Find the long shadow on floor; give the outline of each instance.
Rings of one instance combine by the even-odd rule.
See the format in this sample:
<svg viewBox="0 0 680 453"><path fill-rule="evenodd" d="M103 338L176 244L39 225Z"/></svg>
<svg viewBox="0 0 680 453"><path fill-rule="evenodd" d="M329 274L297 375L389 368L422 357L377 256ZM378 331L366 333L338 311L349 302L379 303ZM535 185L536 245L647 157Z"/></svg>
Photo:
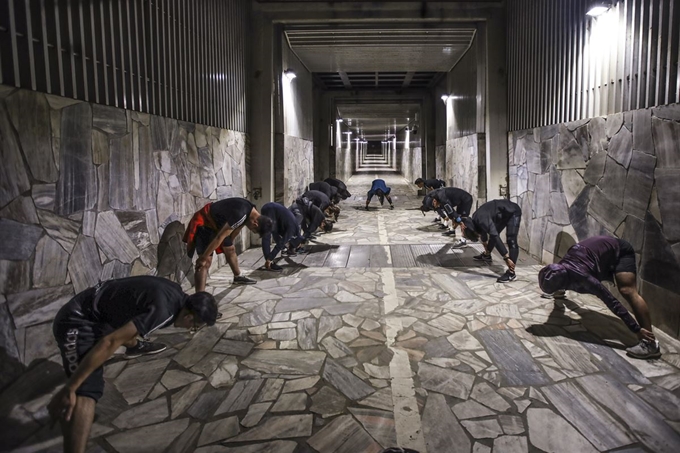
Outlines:
<svg viewBox="0 0 680 453"><path fill-rule="evenodd" d="M626 345L634 345L638 341L635 335L629 331L620 319L586 308L568 299L557 299L546 323L529 326L526 330L538 337L549 337L562 336L582 342L608 346L619 349L625 349ZM566 315L566 308L580 315L581 322L587 331L570 332L558 326L569 323L573 319Z"/></svg>

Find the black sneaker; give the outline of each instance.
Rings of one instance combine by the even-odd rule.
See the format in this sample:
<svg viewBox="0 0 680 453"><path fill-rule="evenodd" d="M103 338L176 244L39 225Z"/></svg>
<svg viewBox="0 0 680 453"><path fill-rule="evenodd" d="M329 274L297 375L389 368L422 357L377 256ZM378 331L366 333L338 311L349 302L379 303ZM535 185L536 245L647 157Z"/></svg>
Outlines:
<svg viewBox="0 0 680 453"><path fill-rule="evenodd" d="M286 254L289 257L293 257L297 256L297 252L294 250L288 250L287 249Z"/></svg>
<svg viewBox="0 0 680 453"><path fill-rule="evenodd" d="M124 357L126 359L133 359L139 357L143 355L151 355L159 353L167 349L166 345L159 343L147 342L149 341L138 340L137 345L131 348L127 348Z"/></svg>
<svg viewBox="0 0 680 453"><path fill-rule="evenodd" d="M436 217L433 221L433 222L437 223L435 222L439 222L442 220L438 217Z"/></svg>
<svg viewBox="0 0 680 453"><path fill-rule="evenodd" d="M516 278L516 274L509 271L506 271L502 276L497 279L497 282L502 283L507 283L515 280Z"/></svg>
<svg viewBox="0 0 680 453"><path fill-rule="evenodd" d="M440 224L438 228L442 230L449 228L446 225L442 224Z"/></svg>
<svg viewBox="0 0 680 453"><path fill-rule="evenodd" d="M661 356L661 354L659 346L658 341L650 341L643 338L637 345L630 348L626 349L628 355L634 358L641 359L648 359L657 358Z"/></svg>
<svg viewBox="0 0 680 453"><path fill-rule="evenodd" d="M255 280L242 275L238 275L240 276L235 276L234 279L233 283L235 284L242 285L250 285L255 284L258 282Z"/></svg>
<svg viewBox="0 0 680 453"><path fill-rule="evenodd" d="M479 261L490 262L492 261L492 257L491 254L487 254L483 253L482 254L474 256L473 259Z"/></svg>
<svg viewBox="0 0 680 453"><path fill-rule="evenodd" d="M394 208L394 206L392 205L390 205L390 210L393 210Z"/></svg>
<svg viewBox="0 0 680 453"><path fill-rule="evenodd" d="M449 236L454 236L454 238L456 234L455 230L449 230L451 231L447 231L443 233L442 234L442 235Z"/></svg>
<svg viewBox="0 0 680 453"><path fill-rule="evenodd" d="M275 263L271 263L269 269L267 270L276 272L280 272L284 269L282 267Z"/></svg>
<svg viewBox="0 0 680 453"><path fill-rule="evenodd" d="M367 206L365 206L365 210L368 211L369 209L369 207Z"/></svg>

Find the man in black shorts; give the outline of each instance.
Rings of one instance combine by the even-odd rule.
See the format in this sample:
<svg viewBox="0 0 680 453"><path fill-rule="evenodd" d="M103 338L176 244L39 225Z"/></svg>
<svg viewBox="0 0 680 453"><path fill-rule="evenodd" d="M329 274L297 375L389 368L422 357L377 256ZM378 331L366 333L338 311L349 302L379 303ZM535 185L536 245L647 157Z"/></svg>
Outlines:
<svg viewBox="0 0 680 453"><path fill-rule="evenodd" d="M225 254L226 260L234 275L234 284L256 284L255 280L241 275L238 263L238 259L233 242L244 226L262 236L270 232L272 228L272 220L260 214L251 202L243 198L230 198L207 204L193 216L188 226L183 239L187 246L188 257L192 257L195 250L199 255L195 265L196 292L204 291L209 269L211 265L213 252Z"/></svg>
<svg viewBox="0 0 680 453"><path fill-rule="evenodd" d="M601 299L611 311L621 318L630 330L638 336L639 342L636 346L626 349L629 356L642 359L655 358L661 355L658 343L652 331L651 318L647 304L638 292L636 285L636 254L630 243L620 239L603 236L598 236L586 239L571 247L560 262L546 266L539 272L539 284L544 293L555 294L568 290L594 295ZM601 282L614 280L622 296L628 301L634 312L635 319Z"/></svg>
<svg viewBox="0 0 680 453"><path fill-rule="evenodd" d="M372 183L371 189L368 191L365 209L368 210L370 202L373 196L377 196L382 207L385 199L390 203L390 209L394 209L394 205L390 196L391 188L387 186L384 180L380 179L375 179Z"/></svg>
<svg viewBox="0 0 680 453"><path fill-rule="evenodd" d="M449 229L442 234L455 237L455 231L459 224L461 224L463 219L469 216L473 203L473 199L472 195L462 189L450 187L451 188L443 188L432 191L432 204L434 208L442 211L444 223ZM463 237L456 244L456 246L464 246L467 240Z"/></svg>
<svg viewBox="0 0 680 453"><path fill-rule="evenodd" d="M292 256L297 248L303 241L300 232L300 228L293 213L281 204L271 202L264 205L261 211L263 215L273 220L273 228L269 234L265 234L262 238L262 250L266 261L265 268L269 270L278 272L283 269L273 261L282 250L289 244L288 250L293 252L288 255ZM271 239L274 239L276 246L271 250Z"/></svg>
<svg viewBox="0 0 680 453"><path fill-rule="evenodd" d="M218 312L216 301L211 294L203 292L187 295L178 284L159 277L140 276L108 281L79 293L59 310L53 324L53 332L61 353L64 367L69 378L65 386L55 394L47 408L53 421L60 420L64 439L64 452L84 452L94 418L96 403L103 394L104 388L103 365L120 346L126 346L126 358L133 358L141 355L160 353L166 346L140 340L136 337L146 337L157 329L170 326L193 329L206 325L211 326L215 324Z"/></svg>
<svg viewBox="0 0 680 453"><path fill-rule="evenodd" d="M478 241L481 237L485 250L482 254L475 256L475 260L487 262L492 262L491 252L496 248L507 264L508 270L496 281L500 283L506 283L516 280L515 267L519 254L519 249L517 238L521 221L521 208L517 204L505 199L501 199L488 202L479 207L472 216L462 219L462 229L465 237L474 242ZM505 246L499 236L502 231L507 228L506 235L509 251Z"/></svg>
<svg viewBox="0 0 680 453"><path fill-rule="evenodd" d="M302 196L296 199L288 209L294 215L297 224L301 227L304 234L303 239L306 241L310 239L320 226L326 232L331 232L333 227L333 223L327 219L323 211L313 201L306 197L309 192ZM289 257L291 255L289 250Z"/></svg>

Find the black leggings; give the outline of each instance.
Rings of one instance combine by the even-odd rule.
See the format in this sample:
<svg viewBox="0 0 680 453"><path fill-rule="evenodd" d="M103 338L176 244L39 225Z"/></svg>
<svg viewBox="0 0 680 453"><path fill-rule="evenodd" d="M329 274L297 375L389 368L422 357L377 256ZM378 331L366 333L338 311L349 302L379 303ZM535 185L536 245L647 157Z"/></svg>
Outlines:
<svg viewBox="0 0 680 453"><path fill-rule="evenodd" d="M508 245L510 259L516 264L519 256L519 248L517 238L520 226L521 220L521 214L515 214L510 220L507 225L506 230L507 245Z"/></svg>

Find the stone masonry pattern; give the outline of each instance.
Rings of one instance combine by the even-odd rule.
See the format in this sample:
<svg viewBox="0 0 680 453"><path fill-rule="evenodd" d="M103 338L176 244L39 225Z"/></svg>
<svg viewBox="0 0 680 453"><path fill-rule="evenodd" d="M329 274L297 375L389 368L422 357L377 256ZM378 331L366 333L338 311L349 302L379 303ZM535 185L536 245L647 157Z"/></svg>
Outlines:
<svg viewBox="0 0 680 453"><path fill-rule="evenodd" d="M599 235L610 235L625 239L633 245L638 257L639 286L651 309L654 325L677 337L680 327L680 186L680 104L628 112L518 132L509 133L510 197L521 206L523 213L519 239L522 248L544 262L552 262L563 256L569 246L588 237Z"/></svg>
<svg viewBox="0 0 680 453"><path fill-rule="evenodd" d="M23 367L38 359L51 356L56 349L51 332L51 322L58 309L75 294L102 280L148 274L166 277L188 288L193 284L192 264L181 241L186 224L194 212L213 200L246 195L246 137L243 133L198 125L9 87L0 86L0 185L0 229L3 233L0 252L0 386L10 381ZM244 234L236 246L241 250L248 246L248 237Z"/></svg>

